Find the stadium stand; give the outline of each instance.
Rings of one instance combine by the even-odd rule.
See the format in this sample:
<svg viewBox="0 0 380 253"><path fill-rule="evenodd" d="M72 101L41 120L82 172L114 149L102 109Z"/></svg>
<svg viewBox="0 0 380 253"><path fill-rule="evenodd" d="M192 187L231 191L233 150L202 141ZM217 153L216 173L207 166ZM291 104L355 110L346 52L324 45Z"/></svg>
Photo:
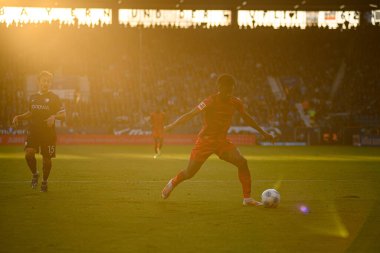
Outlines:
<svg viewBox="0 0 380 253"><path fill-rule="evenodd" d="M72 98L64 101L69 116L61 131L80 133L111 133L117 129L129 128L149 130L148 115L157 106L165 110L170 120L193 107L214 90L214 81L218 74L227 72L233 74L238 82L237 94L245 103L249 112L254 115L260 125L279 128L283 131L300 127L362 127L379 125L380 64L379 59L380 46L376 39L379 35L379 30L375 28L342 31L311 28L306 30L259 28L252 30L226 28L200 29L150 28L83 28L79 29L70 27L59 28L40 25L37 29L31 26L27 29L7 28L2 34L1 53L7 57L1 57L0 78L1 95L0 128L4 131L10 128L12 116L25 110L27 106L27 78L44 68L54 72L56 77L69 76L79 76L88 79L90 89L87 100L78 88ZM191 124L181 127L178 132L187 133L197 130L201 119L196 119ZM279 95L273 92L269 79L279 88ZM13 43L11 50L7 50L7 43ZM65 83L54 83L60 88L64 87ZM242 124L237 117L233 125Z"/></svg>

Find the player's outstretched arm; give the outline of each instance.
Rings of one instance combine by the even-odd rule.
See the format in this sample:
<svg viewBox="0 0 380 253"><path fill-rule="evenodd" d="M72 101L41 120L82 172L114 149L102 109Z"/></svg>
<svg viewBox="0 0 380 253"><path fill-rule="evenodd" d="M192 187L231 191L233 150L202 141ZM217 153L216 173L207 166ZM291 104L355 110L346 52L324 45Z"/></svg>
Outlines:
<svg viewBox="0 0 380 253"><path fill-rule="evenodd" d="M172 123L165 126L164 129L166 131L168 131L174 128L178 125L182 124L188 121L201 112L202 111L197 108L195 108L189 112L186 113L181 116L173 122Z"/></svg>
<svg viewBox="0 0 380 253"><path fill-rule="evenodd" d="M247 124L257 130L260 134L264 136L264 138L272 142L274 141L274 137L270 134L261 128L252 117L245 111L241 113L241 115L246 124Z"/></svg>
<svg viewBox="0 0 380 253"><path fill-rule="evenodd" d="M55 120L65 120L66 116L66 114L65 110L62 110L58 112L54 115L52 115L47 119L46 120L48 126L51 127L54 125Z"/></svg>
<svg viewBox="0 0 380 253"><path fill-rule="evenodd" d="M17 115L13 118L12 123L14 126L18 126L19 122L19 121L29 118L31 116L31 112L29 111L28 111L23 114Z"/></svg>
<svg viewBox="0 0 380 253"><path fill-rule="evenodd" d="M64 110L61 111L56 114L56 119L61 120L65 120L66 118L66 111Z"/></svg>

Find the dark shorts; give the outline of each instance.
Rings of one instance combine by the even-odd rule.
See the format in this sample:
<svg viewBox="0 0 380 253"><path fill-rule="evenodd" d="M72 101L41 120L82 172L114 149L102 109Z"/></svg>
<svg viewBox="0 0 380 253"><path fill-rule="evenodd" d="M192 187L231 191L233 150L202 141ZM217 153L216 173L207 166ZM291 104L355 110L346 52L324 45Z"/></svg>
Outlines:
<svg viewBox="0 0 380 253"><path fill-rule="evenodd" d="M29 148L33 148L36 152L37 153L41 153L41 155L46 156L52 158L54 158L56 154L56 138L55 134L50 134L48 135L44 134L28 133L25 143L25 148L23 149Z"/></svg>
<svg viewBox="0 0 380 253"><path fill-rule="evenodd" d="M224 155L233 150L236 150L236 146L226 139L218 140L211 140L203 138L198 138L194 147L193 148L191 152L190 159L199 162L203 162L207 160L209 156L215 153L220 159L224 160L223 157Z"/></svg>

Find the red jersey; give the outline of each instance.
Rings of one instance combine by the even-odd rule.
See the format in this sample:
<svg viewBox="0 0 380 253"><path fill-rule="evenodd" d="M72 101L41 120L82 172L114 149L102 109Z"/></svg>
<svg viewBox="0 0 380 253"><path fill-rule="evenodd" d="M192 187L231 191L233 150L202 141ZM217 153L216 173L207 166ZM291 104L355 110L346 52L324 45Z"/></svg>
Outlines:
<svg viewBox="0 0 380 253"><path fill-rule="evenodd" d="M163 112L155 112L151 113L151 120L152 130L152 134L155 135L159 136L163 134L164 127L164 123L165 115Z"/></svg>
<svg viewBox="0 0 380 253"><path fill-rule="evenodd" d="M204 112L204 121L202 129L199 133L199 137L205 137L211 139L225 139L227 135L228 130L231 124L233 115L235 111L244 112L244 108L243 104L239 98L235 97L231 97L226 100L221 99L220 95L216 94L212 95L201 102L197 107L197 109Z"/></svg>

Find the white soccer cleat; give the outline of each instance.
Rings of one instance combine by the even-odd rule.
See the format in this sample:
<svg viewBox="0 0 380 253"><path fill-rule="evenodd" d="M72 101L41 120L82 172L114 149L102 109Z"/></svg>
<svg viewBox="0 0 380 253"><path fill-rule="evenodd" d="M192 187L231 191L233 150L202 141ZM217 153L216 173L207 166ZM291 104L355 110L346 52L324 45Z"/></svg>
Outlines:
<svg viewBox="0 0 380 253"><path fill-rule="evenodd" d="M159 148L158 151L154 156L154 159L157 159L161 154L161 152Z"/></svg>
<svg viewBox="0 0 380 253"><path fill-rule="evenodd" d="M255 200L252 198L244 198L243 201L243 206L261 206L264 204L260 202Z"/></svg>
<svg viewBox="0 0 380 253"><path fill-rule="evenodd" d="M172 180L174 179L171 179L166 185L162 191L161 196L163 199L167 199L174 188L173 185Z"/></svg>
<svg viewBox="0 0 380 253"><path fill-rule="evenodd" d="M154 159L156 159L161 155L161 151L159 149L157 153L154 157Z"/></svg>
<svg viewBox="0 0 380 253"><path fill-rule="evenodd" d="M32 176L31 185L32 189L36 189L36 188L38 184L39 174L37 173Z"/></svg>
<svg viewBox="0 0 380 253"><path fill-rule="evenodd" d="M48 186L47 182L42 182L41 187L40 193L41 192L47 192L48 190Z"/></svg>

